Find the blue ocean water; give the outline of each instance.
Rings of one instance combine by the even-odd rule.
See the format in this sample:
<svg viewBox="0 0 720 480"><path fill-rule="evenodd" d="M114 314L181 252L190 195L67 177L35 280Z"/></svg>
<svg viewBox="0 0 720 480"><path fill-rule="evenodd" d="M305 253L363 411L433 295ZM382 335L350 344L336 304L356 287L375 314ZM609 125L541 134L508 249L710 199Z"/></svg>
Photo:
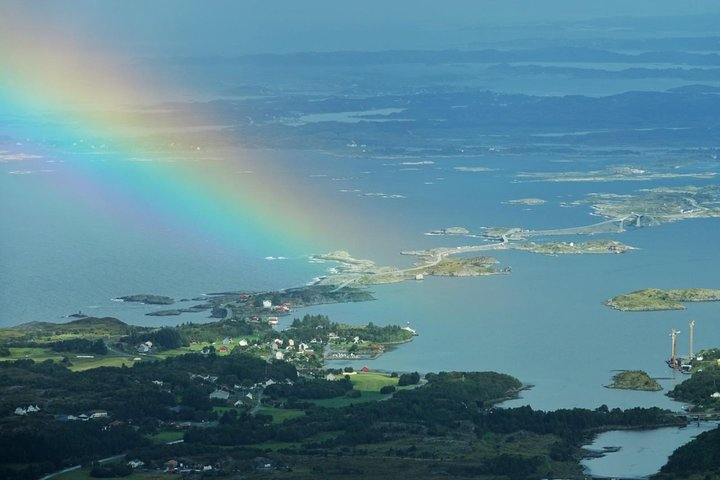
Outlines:
<svg viewBox="0 0 720 480"><path fill-rule="evenodd" d="M657 458L666 458L680 445L686 443L705 431L718 427L718 422L702 422L698 424L691 424L682 428L666 428L658 430L624 431L613 431L601 433L587 448L598 451L605 447L622 446L619 451L607 454L603 457L586 459L581 462L589 474L610 478L644 478L657 472L659 466L657 462Z"/></svg>
<svg viewBox="0 0 720 480"><path fill-rule="evenodd" d="M316 306L295 313L325 313L335 321L351 323L409 324L420 333L413 342L401 346L372 361L369 368L393 371L492 370L510 373L533 387L505 406L530 405L538 409L655 406L679 410L681 406L663 394L685 378L664 366L670 351L669 329L680 328L680 351L687 353L687 321L695 319L695 350L717 346L720 339L720 303L691 304L685 311L629 313L611 310L601 302L615 295L647 287L670 288L697 287L718 288L720 220L701 219L594 237L569 237L574 241L609 237L639 248L624 255L588 255L548 256L515 251L490 252L504 266L512 266L512 274L472 278L429 278L423 281L373 286L377 300L364 303ZM0 175L0 215L5 233L1 236L0 325L9 326L32 320L63 321L62 316L81 310L96 316L114 316L131 324L156 325L208 320L205 313L170 317L149 317L144 314L158 307L113 302L112 297L137 293L151 293L189 299L212 291L273 289L302 285L327 271L333 264L311 264L305 256L276 261L249 257L217 248L199 238L144 236L142 232L117 229L112 220L38 201L41 185L33 175L6 175ZM340 246L360 258L371 258L381 264L410 265L414 258L398 255L401 250L483 243L481 238L424 236L425 231L461 225L474 232L484 226L516 226L534 229L571 227L598 222L588 206L565 206L593 191L624 194L659 185L706 184L705 180L671 180L648 182L567 183L521 182L515 174L521 171L590 170L621 162L625 159L561 159L549 156L500 156L402 159L331 155L324 153L282 151L269 156L278 168L324 190L353 217L368 224L366 235ZM642 369L661 380L664 392L636 392L605 389L615 371L623 369ZM644 441L674 444L684 443L671 429L652 432ZM539 206L511 205L502 202L531 196L548 201ZM652 454L642 468L658 469L668 453Z"/></svg>

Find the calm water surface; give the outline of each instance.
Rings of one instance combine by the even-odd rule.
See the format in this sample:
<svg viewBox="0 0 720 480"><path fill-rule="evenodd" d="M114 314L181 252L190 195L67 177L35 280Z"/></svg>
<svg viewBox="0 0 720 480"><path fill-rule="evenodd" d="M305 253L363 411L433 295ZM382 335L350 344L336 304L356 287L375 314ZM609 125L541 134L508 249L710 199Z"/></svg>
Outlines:
<svg viewBox="0 0 720 480"><path fill-rule="evenodd" d="M423 281L371 287L378 300L366 303L316 306L296 313L325 313L335 321L351 323L404 324L408 321L420 336L370 363L370 368L394 371L491 370L509 373L532 387L518 399L504 403L508 407L528 404L537 409L655 406L677 410L682 406L663 394L684 379L666 368L664 361L670 354L669 329L680 328L680 351L687 352L687 322L696 320L695 349L717 346L720 339L720 303L691 304L686 311L630 313L611 310L602 302L615 295L647 287L670 288L697 287L718 288L720 222L712 219L687 221L596 238L612 238L640 248L624 255L546 256L514 251L491 252L505 266L513 266L512 274L473 278L430 278ZM8 326L31 320L60 321L62 316L80 310L96 316L115 316L129 323L148 325L207 320L206 314L160 317L144 316L155 307L112 302L113 297L137 293L153 293L188 299L211 291L272 289L302 285L334 264L309 264L305 256L274 262L216 248L197 238L179 238L170 231L164 241L148 241L142 233L114 228L111 219L97 218L86 212L67 212L62 205L37 204L34 179L2 174L0 181L5 201L0 206L3 224L13 234L0 236L3 269L0 297L1 325ZM586 170L604 166L598 160L573 159L571 164L561 164L549 157L421 159L431 163L410 166L397 159L338 158L317 153L277 152L278 167L327 190L349 213L386 219L387 231L371 231L346 247L357 257L372 258L383 264L409 265L414 259L398 255L401 250L482 243L478 238L423 236L429 230L458 225L476 231L483 226L517 226L540 229L576 226L598 222L586 206L564 208L559 204L576 200L591 192L629 193L657 185L703 184L699 181L580 183L517 183L515 171ZM624 450L588 465L594 473L604 474L603 461L615 463L624 475L656 472L672 449L690 439L691 428L675 434L673 429L623 434L598 441L622 445ZM636 392L605 389L614 372L624 369L642 369L660 379L664 392ZM537 196L549 202L539 206L506 205L505 200ZM368 192L382 192L399 198L367 197ZM468 167L488 167L486 172L462 171Z"/></svg>

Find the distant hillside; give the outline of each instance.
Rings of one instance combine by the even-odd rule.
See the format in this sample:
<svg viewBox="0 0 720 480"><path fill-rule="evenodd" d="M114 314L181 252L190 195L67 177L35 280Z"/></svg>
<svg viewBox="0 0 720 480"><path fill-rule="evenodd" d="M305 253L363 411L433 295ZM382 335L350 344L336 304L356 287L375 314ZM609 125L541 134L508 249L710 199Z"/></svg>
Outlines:
<svg viewBox="0 0 720 480"><path fill-rule="evenodd" d="M75 319L65 323L57 323L33 321L21 324L14 327L0 329L0 337L18 337L30 334L37 335L43 335L50 334L55 335L63 333L72 334L81 334L89 336L123 335L128 332L129 325L116 318L110 317L96 318L98 317L87 317L85 318Z"/></svg>

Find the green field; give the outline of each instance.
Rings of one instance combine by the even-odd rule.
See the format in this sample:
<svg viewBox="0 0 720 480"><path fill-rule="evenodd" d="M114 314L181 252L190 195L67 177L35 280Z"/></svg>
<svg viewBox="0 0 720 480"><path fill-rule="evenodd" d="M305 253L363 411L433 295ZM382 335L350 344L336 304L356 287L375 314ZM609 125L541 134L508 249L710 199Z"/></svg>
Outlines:
<svg viewBox="0 0 720 480"><path fill-rule="evenodd" d="M57 352L54 352L48 349L39 347L11 347L9 348L11 355L8 357L4 357L0 358L2 361L25 359L31 359L37 362L41 362L49 359L55 361L62 361L63 355Z"/></svg>
<svg viewBox="0 0 720 480"><path fill-rule="evenodd" d="M148 438L154 443L159 444L163 444L176 441L182 439L185 433L181 431L170 430L172 431L162 431L152 435L149 435Z"/></svg>
<svg viewBox="0 0 720 480"><path fill-rule="evenodd" d="M399 380L397 377L393 378L389 374L372 372L360 372L355 374L349 375L350 380L353 385L354 389L361 392L361 396L357 398L344 397L310 400L310 402L319 406L331 408L338 408L350 405L381 400L388 397L390 395L379 393L380 389L385 386L397 386Z"/></svg>
<svg viewBox="0 0 720 480"><path fill-rule="evenodd" d="M273 417L273 423L281 423L286 420L296 418L305 415L305 412L302 410L290 409L280 409L272 407L264 407L259 410L258 414L269 415Z"/></svg>
<svg viewBox="0 0 720 480"><path fill-rule="evenodd" d="M128 367L132 366L137 362L132 359L137 357L114 356L108 355L99 355L94 358L77 358L69 357L72 364L69 370L77 371L81 371L101 367L120 367L124 364Z"/></svg>
<svg viewBox="0 0 720 480"><path fill-rule="evenodd" d="M351 375L350 379L355 389L363 392L378 392L382 387L390 385L397 386L399 378L393 378L386 374L371 372L360 372L355 375Z"/></svg>
<svg viewBox="0 0 720 480"><path fill-rule="evenodd" d="M166 480L173 477L166 473L162 472L135 472L132 474L122 478L126 480ZM54 480L96 480L95 478L90 476L90 469L82 469L75 471L53 477Z"/></svg>

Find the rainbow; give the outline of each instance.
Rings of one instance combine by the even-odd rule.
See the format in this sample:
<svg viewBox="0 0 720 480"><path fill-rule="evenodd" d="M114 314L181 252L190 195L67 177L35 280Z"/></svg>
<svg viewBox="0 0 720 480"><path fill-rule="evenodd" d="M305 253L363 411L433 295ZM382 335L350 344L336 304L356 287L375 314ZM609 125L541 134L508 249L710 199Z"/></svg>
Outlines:
<svg viewBox="0 0 720 480"><path fill-rule="evenodd" d="M27 19L17 18L4 22L0 52L0 118L21 120L2 127L0 135L24 141L17 149L56 162L56 171L46 177L45 202L73 202L74 207L88 210L119 224L118 228L131 228L149 234L168 229L250 255L299 255L343 247L361 234L362 224L321 191L308 185L307 178L292 178L257 152L231 147L217 147L217 140L229 134L215 127L194 132L192 143L172 143L166 136L135 127L136 117L133 109L141 105L157 104L159 99L183 94L184 85L158 82L144 70L137 72L120 67L117 53L72 36L72 32L57 31L52 25L37 25L31 30ZM207 126L218 124L211 113L196 111L179 120Z"/></svg>

